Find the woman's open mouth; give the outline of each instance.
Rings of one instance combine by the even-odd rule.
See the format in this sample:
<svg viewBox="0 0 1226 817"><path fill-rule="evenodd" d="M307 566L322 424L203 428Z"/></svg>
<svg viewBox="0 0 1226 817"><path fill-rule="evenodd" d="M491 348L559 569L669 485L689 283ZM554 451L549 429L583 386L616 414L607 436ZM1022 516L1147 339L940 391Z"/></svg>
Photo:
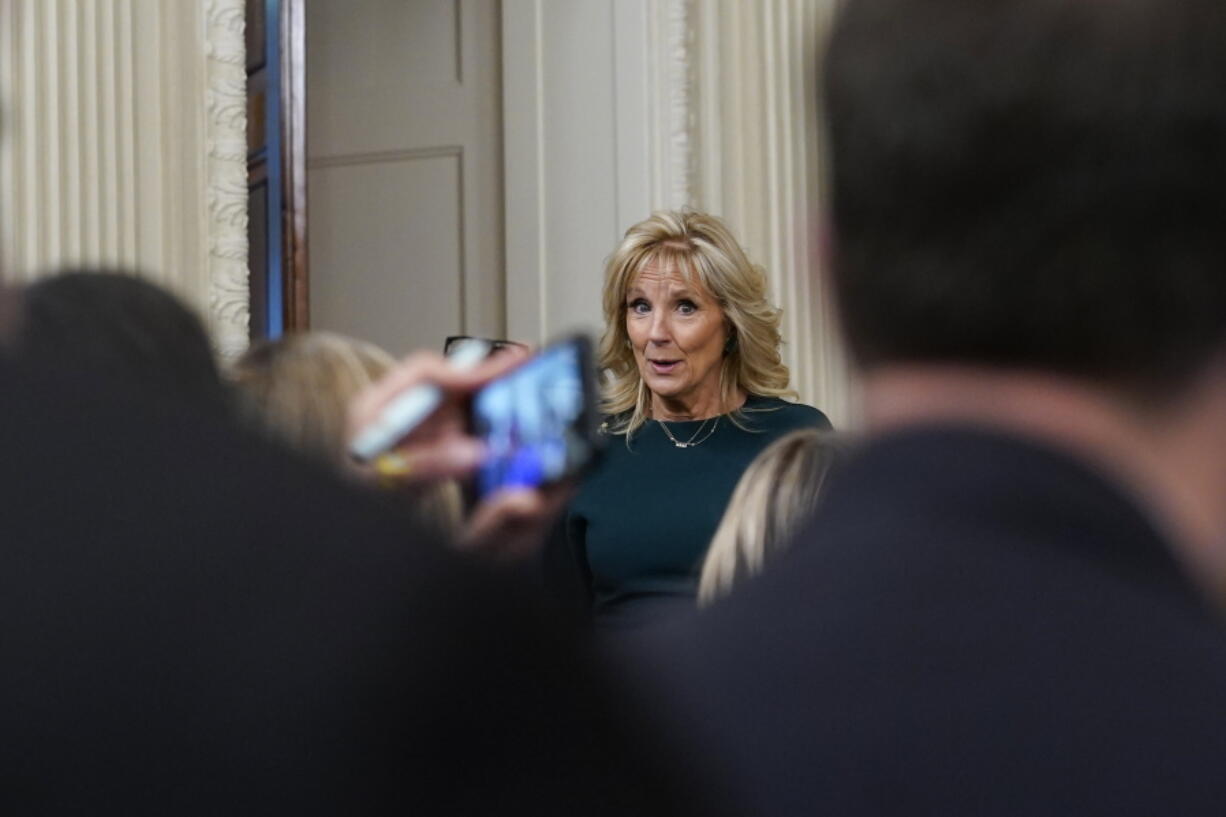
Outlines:
<svg viewBox="0 0 1226 817"><path fill-rule="evenodd" d="M681 360L648 360L650 366L655 373L664 375L673 373L681 364Z"/></svg>

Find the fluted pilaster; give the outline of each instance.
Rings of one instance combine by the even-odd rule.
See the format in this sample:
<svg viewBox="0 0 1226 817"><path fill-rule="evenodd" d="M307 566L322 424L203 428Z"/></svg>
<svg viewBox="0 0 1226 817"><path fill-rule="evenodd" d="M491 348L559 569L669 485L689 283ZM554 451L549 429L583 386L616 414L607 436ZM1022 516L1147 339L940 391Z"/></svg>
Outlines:
<svg viewBox="0 0 1226 817"><path fill-rule="evenodd" d="M0 103L5 116L0 127L0 227L5 280L29 280L62 266L101 266L131 268L179 293L206 315L223 353L232 354L245 344L247 328L245 137L245 73L243 65L243 0L0 0Z"/></svg>

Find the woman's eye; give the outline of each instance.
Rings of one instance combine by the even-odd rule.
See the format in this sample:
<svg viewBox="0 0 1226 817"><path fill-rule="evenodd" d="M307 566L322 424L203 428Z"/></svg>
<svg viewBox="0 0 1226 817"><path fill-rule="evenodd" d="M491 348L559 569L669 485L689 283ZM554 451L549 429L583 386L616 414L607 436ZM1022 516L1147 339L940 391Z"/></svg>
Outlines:
<svg viewBox="0 0 1226 817"><path fill-rule="evenodd" d="M697 311L697 306L692 301L686 300L680 301L677 308L680 313L685 315L692 314Z"/></svg>
<svg viewBox="0 0 1226 817"><path fill-rule="evenodd" d="M650 311L649 305L643 300L639 299L631 302L629 306L630 311L635 314L645 314Z"/></svg>

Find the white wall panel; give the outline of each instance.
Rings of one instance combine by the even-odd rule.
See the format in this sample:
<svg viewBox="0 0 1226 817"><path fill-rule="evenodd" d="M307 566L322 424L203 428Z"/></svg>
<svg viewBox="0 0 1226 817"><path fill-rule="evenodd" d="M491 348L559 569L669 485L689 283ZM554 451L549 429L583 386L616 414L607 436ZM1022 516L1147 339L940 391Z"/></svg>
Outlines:
<svg viewBox="0 0 1226 817"><path fill-rule="evenodd" d="M541 25L543 92L546 101L544 194L548 207L547 253L551 270L543 296L547 331L551 333L593 320L593 307L598 305L600 261L608 253L617 234L618 172L614 93L614 45L611 35L612 11L609 3L590 0L548 3ZM566 111L566 118L553 114Z"/></svg>
<svg viewBox="0 0 1226 817"><path fill-rule="evenodd" d="M503 8L508 327L511 336L536 343L575 328L598 332L601 326L600 298L603 263L626 229L652 210L650 76L647 60L651 5L645 0L504 0Z"/></svg>
<svg viewBox="0 0 1226 817"><path fill-rule="evenodd" d="M337 273L313 277L312 309L327 316L329 329L372 341L397 355L407 352L419 344L441 349L442 339L457 332L463 321L464 266L461 233L461 157L458 150L408 152L369 161L316 166L312 174L313 268ZM365 247L357 264L347 248L357 244ZM373 299L364 296L373 292L381 296Z"/></svg>

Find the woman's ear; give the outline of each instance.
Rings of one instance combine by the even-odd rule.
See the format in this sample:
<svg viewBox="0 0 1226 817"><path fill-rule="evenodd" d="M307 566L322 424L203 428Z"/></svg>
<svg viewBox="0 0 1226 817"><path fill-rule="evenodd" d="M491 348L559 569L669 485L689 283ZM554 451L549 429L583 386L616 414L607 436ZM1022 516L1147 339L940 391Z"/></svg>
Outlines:
<svg viewBox="0 0 1226 817"><path fill-rule="evenodd" d="M737 346L737 325L732 323L732 321L725 318L723 321L723 330L728 337L723 343L723 356L728 357Z"/></svg>

